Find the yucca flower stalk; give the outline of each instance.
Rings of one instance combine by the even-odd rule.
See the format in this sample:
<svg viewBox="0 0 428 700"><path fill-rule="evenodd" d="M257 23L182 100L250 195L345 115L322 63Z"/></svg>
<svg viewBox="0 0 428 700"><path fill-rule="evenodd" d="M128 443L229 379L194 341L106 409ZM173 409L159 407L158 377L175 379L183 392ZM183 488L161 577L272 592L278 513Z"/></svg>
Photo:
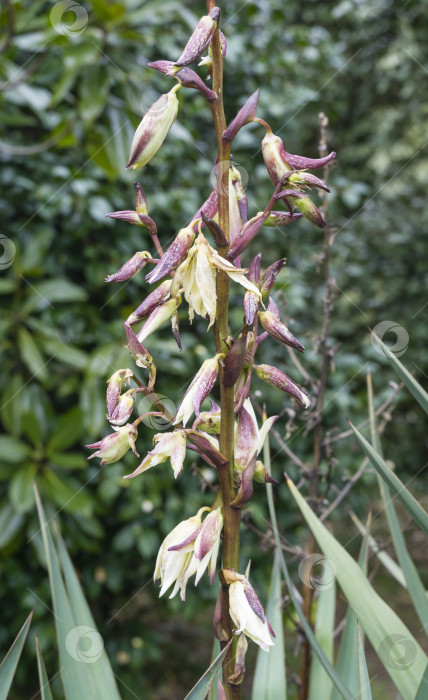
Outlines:
<svg viewBox="0 0 428 700"><path fill-rule="evenodd" d="M213 583L217 557L222 542L221 592L214 625L222 647L233 638L223 662L223 681L229 700L240 699L247 636L267 652L274 642L274 633L248 577L240 573L240 534L242 505L258 494L252 483L276 482L257 458L267 434L277 417L271 417L259 428L249 395L258 378L282 391L295 406L307 409L311 402L307 392L280 368L263 363L261 345L270 337L302 353L304 346L280 319L280 312L272 295L277 275L284 269L285 259L280 259L264 269L261 252L250 260L247 250L249 245L262 247L262 227L291 225L303 216L319 227L325 226L322 215L309 196L312 186L328 192L327 184L307 171L329 162L335 154L316 160L288 154L280 137L274 135L270 126L256 115L260 90L251 95L227 128L223 100L223 64L228 43L220 30L221 16L215 0L207 0L207 14L200 19L177 61L163 58L149 65L178 82L147 111L136 131L127 168L143 168L157 154L178 113L177 89L184 98L192 99L186 88L198 89L212 113L217 145L215 157L216 186L188 224L184 223L164 253L155 220L148 216L148 207L142 186L136 182L136 208L107 214L110 218L119 219L149 231L154 250L137 251L116 273L108 276L106 282L123 282L146 269L147 295L124 322L128 349L143 376L137 376L133 369L118 369L107 383L107 418L115 432L91 446L104 465L120 460L130 448L138 456L135 445L143 415L131 422L138 395L152 396L157 387L156 360L150 353L151 334L170 322L172 332L181 350L177 310L188 307L190 324L195 313L206 320L213 342L206 359L182 396L174 398L178 411L172 416L159 401L150 413L165 418L172 430L154 435L153 447L126 479L138 477L149 469L170 460L175 480L186 466L186 450L190 450L217 471L218 495L211 505L202 505L197 515L183 520L166 537L159 551L154 578L161 580L161 596L173 585L171 597L179 591L184 602L187 580L195 574L198 584L206 568ZM263 125L267 133L262 143L263 158L274 188L264 210L248 216L249 205L238 170L231 163L231 143L240 129L253 122ZM241 295L243 325L239 328L229 327L230 280L241 285L233 291ZM202 76L190 68L208 48L208 56L200 61ZM214 390L219 396L219 405L209 397ZM211 399L211 410L202 408L207 398ZM146 235L143 247L151 247Z"/></svg>

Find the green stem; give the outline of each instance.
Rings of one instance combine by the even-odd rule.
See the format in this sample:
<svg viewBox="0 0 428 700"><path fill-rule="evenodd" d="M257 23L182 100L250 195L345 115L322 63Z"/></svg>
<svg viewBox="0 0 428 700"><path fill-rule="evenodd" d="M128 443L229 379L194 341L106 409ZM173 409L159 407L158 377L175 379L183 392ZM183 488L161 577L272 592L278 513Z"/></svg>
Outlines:
<svg viewBox="0 0 428 700"><path fill-rule="evenodd" d="M220 374L221 423L220 434L220 449L230 463L218 471L223 505L224 524L223 529L223 567L239 570L240 522L240 510L230 507L235 495L233 479L234 421L234 389L224 385L221 371ZM217 177L219 224L229 241L229 188L230 144L223 140L222 135L226 127L223 100L223 61L219 31L217 30L211 42L213 90L217 94L217 98L211 105L217 140L217 159L218 173ZM226 351L225 341L229 334L228 320L229 298L229 279L226 273L219 270L217 274L217 318L214 329L217 352ZM222 625L229 640L232 636L233 623L229 615L228 586L222 588ZM223 676L225 683L235 670L235 658L236 644L232 644L223 663ZM241 686L228 685L228 693L230 700L241 700ZM225 257L230 246L218 247L219 254ZM208 13L216 6L215 0L207 0Z"/></svg>

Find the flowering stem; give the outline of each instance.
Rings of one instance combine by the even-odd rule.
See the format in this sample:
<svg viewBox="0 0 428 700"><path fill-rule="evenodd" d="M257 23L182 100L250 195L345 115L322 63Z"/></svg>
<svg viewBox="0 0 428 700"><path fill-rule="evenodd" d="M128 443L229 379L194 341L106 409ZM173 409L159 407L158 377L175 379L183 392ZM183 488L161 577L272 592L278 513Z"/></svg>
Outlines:
<svg viewBox="0 0 428 700"><path fill-rule="evenodd" d="M234 387L224 386L222 372L220 372L221 423L220 434L220 450L228 460L228 465L219 469L219 476L223 507L224 524L223 529L223 567L239 570L240 520L240 510L230 506L235 497L233 478L234 418ZM217 177L219 224L229 241L229 186L230 144L223 140L222 134L226 127L223 100L223 61L219 30L214 35L211 43L212 55L212 73L213 83L212 88L217 95L217 99L210 103L217 137ZM217 276L217 318L214 329L217 353L226 350L225 341L228 336L229 279L226 273L219 270ZM229 615L228 586L222 586L222 626L229 640L232 636L233 623ZM230 647L223 664L223 677L225 681L235 672L236 643ZM228 690L230 700L239 700L241 696L240 686L229 685ZM228 245L218 247L219 254L225 257L229 249ZM216 0L207 0L207 9L209 13L216 5Z"/></svg>

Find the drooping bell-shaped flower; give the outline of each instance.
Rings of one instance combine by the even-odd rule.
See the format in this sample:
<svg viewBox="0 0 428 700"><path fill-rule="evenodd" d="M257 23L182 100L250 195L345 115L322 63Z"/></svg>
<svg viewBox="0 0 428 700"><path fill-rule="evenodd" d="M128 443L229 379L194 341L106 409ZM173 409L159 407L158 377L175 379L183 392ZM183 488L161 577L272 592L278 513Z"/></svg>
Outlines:
<svg viewBox="0 0 428 700"><path fill-rule="evenodd" d="M193 552L194 542L197 537L201 527L201 520L203 512L210 509L206 507L200 509L196 515L181 522L167 535L160 548L157 557L154 575L154 581L161 580L161 584L160 597L174 584L173 590L169 597L173 598L180 589L183 577ZM174 548L178 545L178 549Z"/></svg>
<svg viewBox="0 0 428 700"><path fill-rule="evenodd" d="M280 370L278 368L265 364L260 365L254 365L254 369L258 377L273 386L295 398L301 407L306 409L310 407L311 402L307 393L303 388L292 380Z"/></svg>
<svg viewBox="0 0 428 700"><path fill-rule="evenodd" d="M137 437L137 427L133 424L128 424L121 427L115 432L106 436L106 437L96 443L85 446L88 448L97 450L87 458L90 459L97 457L101 459L100 465L113 463L121 459L130 448L138 456L135 446L135 441Z"/></svg>
<svg viewBox="0 0 428 700"><path fill-rule="evenodd" d="M141 251L135 253L119 270L118 272L106 277L105 282L122 282L128 280L144 267L148 262L152 260L151 254L147 251Z"/></svg>
<svg viewBox="0 0 428 700"><path fill-rule="evenodd" d="M111 376L107 382L106 399L106 406L108 415L112 414L116 407L121 393L122 385L131 379L134 375L131 369L126 369L119 369Z"/></svg>
<svg viewBox="0 0 428 700"><path fill-rule="evenodd" d="M108 421L114 426L123 426L129 419L132 413L134 405L136 393L136 389L130 389L119 397L116 405L112 411L106 415Z"/></svg>
<svg viewBox="0 0 428 700"><path fill-rule="evenodd" d="M200 19L197 25L180 56L175 63L176 66L186 66L197 60L208 47L217 28L220 13L220 9L216 7L211 12Z"/></svg>
<svg viewBox="0 0 428 700"><path fill-rule="evenodd" d="M249 398L247 398L238 414L238 418L235 438L234 455L235 474L238 476L242 475L252 459L258 455L262 449L267 435L273 425L279 416L273 416L264 421L261 429L259 429L253 406Z"/></svg>
<svg viewBox="0 0 428 700"><path fill-rule="evenodd" d="M167 93L162 95L150 108L143 117L135 133L131 146L130 157L126 168L135 170L142 167L148 163L158 151L165 139L172 125L176 118L178 110L178 100L175 92L182 86L177 85Z"/></svg>
<svg viewBox="0 0 428 700"><path fill-rule="evenodd" d="M153 441L155 445L154 449L149 452L141 463L134 472L123 478L129 479L133 478L153 467L164 462L169 458L176 479L182 470L186 451L186 435L184 430L175 430L170 433L162 433L155 435Z"/></svg>
<svg viewBox="0 0 428 700"><path fill-rule="evenodd" d="M245 277L246 269L237 268L231 263L223 258L210 246L202 233L200 233L186 258L176 270L171 291L171 295L182 286L185 298L189 305L189 316L192 321L195 312L201 316L209 318L209 328L215 323L217 307L216 274L217 269L226 272L230 278L253 292L260 297L260 291Z"/></svg>
<svg viewBox="0 0 428 700"><path fill-rule="evenodd" d="M279 310L274 300L270 297L268 306L266 310L258 313L259 318L262 326L271 336L279 340L283 343L301 352L304 352L304 347L292 334L288 329L280 320Z"/></svg>
<svg viewBox="0 0 428 700"><path fill-rule="evenodd" d="M220 360L224 358L224 353L218 353L212 358L204 361L201 367L193 379L185 394L179 407L174 421L174 425L181 423L185 426L193 412L197 418L199 414L201 405L214 386L218 373Z"/></svg>
<svg viewBox="0 0 428 700"><path fill-rule="evenodd" d="M233 634L239 634L243 633L251 639L265 651L269 651L269 647L274 645L271 635L275 636L268 622L262 605L256 593L246 577L231 569L224 569L220 572L225 583L229 585L229 613L237 628Z"/></svg>
<svg viewBox="0 0 428 700"><path fill-rule="evenodd" d="M220 543L220 538L223 525L223 519L221 507L210 512L203 521L202 526L194 542L193 553L191 558L186 568L181 585L181 596L183 601L185 598L185 590L188 579L196 573L195 582L196 586L207 568L210 579L211 586L214 579L217 559ZM172 549L177 550L178 546Z"/></svg>
<svg viewBox="0 0 428 700"><path fill-rule="evenodd" d="M162 279L173 271L184 259L193 243L195 236L192 223L189 226L179 231L174 240L165 252L161 259L156 266L146 277L146 281L152 284Z"/></svg>

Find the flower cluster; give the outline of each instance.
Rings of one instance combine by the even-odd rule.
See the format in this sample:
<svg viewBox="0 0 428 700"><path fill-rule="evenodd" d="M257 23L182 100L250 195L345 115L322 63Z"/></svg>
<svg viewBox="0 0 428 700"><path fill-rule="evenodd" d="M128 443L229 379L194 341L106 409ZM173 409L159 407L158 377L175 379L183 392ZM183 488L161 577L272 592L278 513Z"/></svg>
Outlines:
<svg viewBox="0 0 428 700"><path fill-rule="evenodd" d="M151 468L170 460L174 477L178 478L185 464L186 452L190 450L216 470L228 470L236 492L228 508L239 509L252 497L254 483L275 482L258 457L264 442L277 416L270 417L259 426L250 396L254 380L259 379L278 389L305 410L311 405L307 392L279 368L259 362L260 345L269 337L298 352L304 352L304 346L280 316L280 310L272 294L276 278L284 269L286 261L283 257L262 269L262 255L258 253L243 267L241 260L250 244L256 245L262 228L290 225L304 217L320 228L325 226L323 216L310 197L312 187L329 192L325 182L308 171L325 166L336 156L334 152L319 160L288 154L281 138L257 115L258 89L247 101L220 137L228 145L247 123L260 124L267 130L262 142L262 156L274 189L264 210L248 216L248 203L240 173L230 161L214 163L217 184L189 222L182 226L164 252L142 186L135 182L136 209L113 212L106 216L139 226L147 237L146 250L136 252L114 273L107 276L107 283L125 282L145 269L145 281L150 287L146 296L124 322L128 349L137 367L148 372L147 383L128 368L118 369L108 381L106 397L107 419L114 431L89 447L97 450L90 456L100 458L103 465L119 461L130 449L138 456L135 445L138 435L138 427L147 415L161 416L173 430L154 435L153 447L126 479L135 478ZM197 61L211 75L213 68L212 40L215 36L224 58L227 48L226 39L218 29L220 13L216 8L201 18L178 59L157 61L149 65L177 83L157 100L143 116L132 142L127 169L141 169L154 158L171 129L179 110L178 90L196 89L214 109L220 98L190 66ZM131 420L139 393L150 399L154 394L157 379L155 362L145 344L153 333L168 322L180 350L179 314L187 304L190 323L196 314L207 321L207 330L214 326L217 351L205 360L187 388L174 416L157 400L155 410ZM179 592L184 601L187 583L194 574L197 585L206 569L213 582L224 522L223 493L220 489L212 507L204 507L194 516L180 522L163 541L157 558L154 579L161 581L160 596L173 586L170 598ZM272 632L259 600L247 578L226 567L221 573L223 585L228 586L230 615L236 626L235 634L245 634L267 651L272 644ZM218 328L221 285L223 280L236 282L242 289L242 327L227 337L219 337ZM220 379L224 388L232 387L235 419L233 448L226 459L220 448L223 425L222 409L210 397ZM228 231L220 227L220 198L225 196L229 207ZM211 408L203 411L203 403L210 398Z"/></svg>

